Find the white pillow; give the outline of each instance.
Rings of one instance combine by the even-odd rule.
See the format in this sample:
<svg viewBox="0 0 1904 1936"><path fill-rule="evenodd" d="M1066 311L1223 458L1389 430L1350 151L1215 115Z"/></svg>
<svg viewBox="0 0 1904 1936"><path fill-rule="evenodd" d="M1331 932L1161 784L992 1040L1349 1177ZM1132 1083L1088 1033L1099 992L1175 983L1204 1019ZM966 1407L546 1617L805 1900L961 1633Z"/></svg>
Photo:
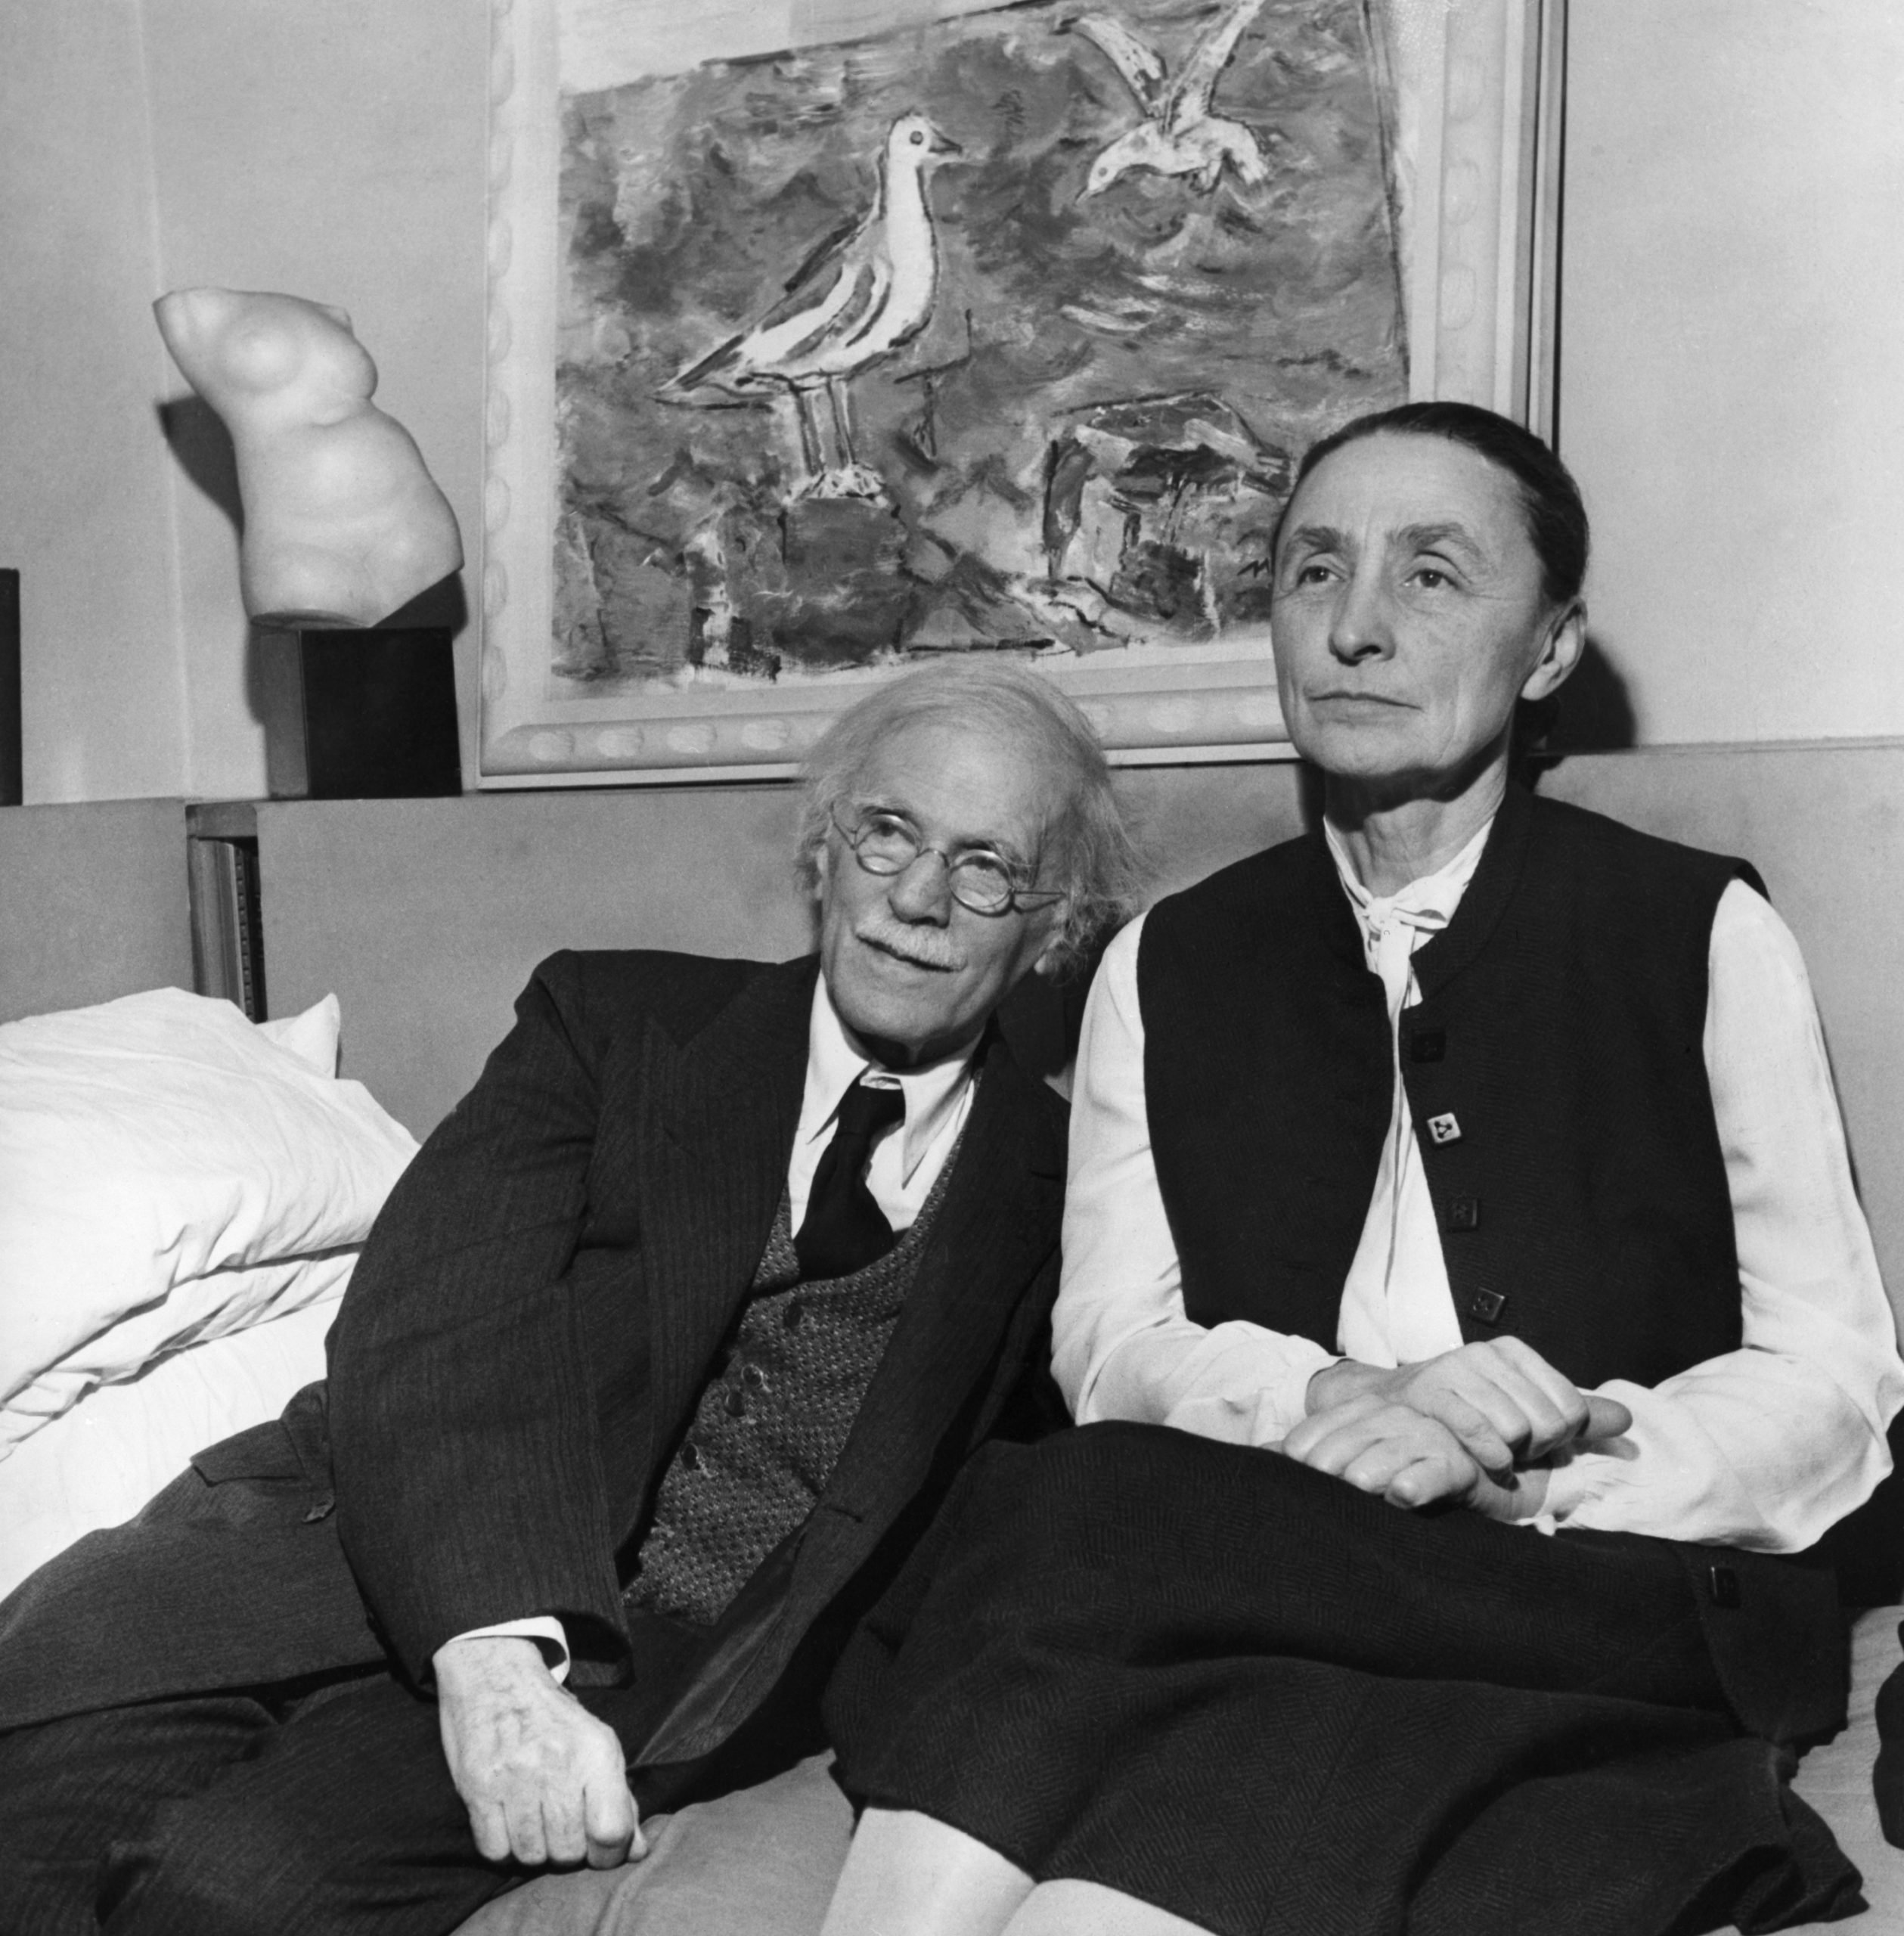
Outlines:
<svg viewBox="0 0 1904 1936"><path fill-rule="evenodd" d="M95 1386L137 1377L157 1361L183 1349L258 1326L315 1302L336 1303L347 1283L361 1247L354 1245L307 1259L295 1258L206 1274L179 1284L169 1295L133 1313L81 1345L15 1392L0 1411L0 1463L19 1443L67 1411Z"/></svg>
<svg viewBox="0 0 1904 1936"><path fill-rule="evenodd" d="M256 1025L266 1038L291 1052L320 1076L333 1079L336 1075L340 1035L340 1008L335 994L329 994L294 1017L265 1021Z"/></svg>
<svg viewBox="0 0 1904 1936"><path fill-rule="evenodd" d="M358 1083L334 1079L336 1010L331 1001L285 1024L253 1027L231 1004L168 989L0 1026L0 1457L101 1379L122 1378L185 1344L254 1323L331 1290L346 1259L314 1276L285 1267L359 1245L417 1143Z"/></svg>
<svg viewBox="0 0 1904 1936"><path fill-rule="evenodd" d="M296 1390L325 1374L324 1342L348 1271L348 1260L327 1292L285 1317L166 1356L132 1381L102 1385L0 1462L0 1597L82 1534L129 1519L159 1489L181 1473L192 1454L236 1432L276 1416Z"/></svg>

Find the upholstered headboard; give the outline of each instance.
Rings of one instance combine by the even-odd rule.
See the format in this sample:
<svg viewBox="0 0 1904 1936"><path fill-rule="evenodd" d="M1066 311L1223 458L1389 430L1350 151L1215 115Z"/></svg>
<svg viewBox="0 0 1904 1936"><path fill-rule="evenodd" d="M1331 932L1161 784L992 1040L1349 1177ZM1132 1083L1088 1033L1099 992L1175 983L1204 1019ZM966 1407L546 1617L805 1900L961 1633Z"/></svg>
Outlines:
<svg viewBox="0 0 1904 1936"><path fill-rule="evenodd" d="M558 947L652 946L779 958L811 945L811 918L792 870L796 797L789 787L764 785L493 795L457 799L273 803L256 809L269 1006L281 1016L334 991L343 1004L343 1065L416 1134L426 1134L476 1077L533 963ZM1543 780L1544 790L1662 834L1752 858L1803 946L1819 997L1863 1193L1894 1302L1904 1305L1904 1013L1896 992L1904 949L1904 906L1889 887L1904 875L1904 746L1660 749L1567 759ZM183 809L178 802L0 809L0 1019L191 978ZM1130 770L1118 781L1162 892L1295 830L1303 820L1304 787L1294 767L1261 765ZM1062 1023L1054 1004L1020 1003L1011 1025L1047 1064L1062 1058Z"/></svg>
<svg viewBox="0 0 1904 1936"><path fill-rule="evenodd" d="M185 858L185 808L178 800L148 799L64 806L0 808L0 1022L60 1008L82 1006L146 987L192 985L193 967Z"/></svg>

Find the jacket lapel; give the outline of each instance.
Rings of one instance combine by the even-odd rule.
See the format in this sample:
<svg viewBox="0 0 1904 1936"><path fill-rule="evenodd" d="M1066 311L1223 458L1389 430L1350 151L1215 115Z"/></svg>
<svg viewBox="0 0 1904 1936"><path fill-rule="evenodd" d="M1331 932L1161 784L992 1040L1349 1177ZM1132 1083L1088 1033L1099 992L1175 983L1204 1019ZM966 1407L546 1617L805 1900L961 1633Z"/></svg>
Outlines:
<svg viewBox="0 0 1904 1936"><path fill-rule="evenodd" d="M650 1469L664 1450L654 1436L691 1413L713 1354L745 1298L778 1205L804 1091L810 1011L818 964L812 957L767 969L701 1034L683 1046L651 1025L643 1053L640 1096L648 1119L649 1159L640 1181L643 1249L649 1280L651 1339Z"/></svg>

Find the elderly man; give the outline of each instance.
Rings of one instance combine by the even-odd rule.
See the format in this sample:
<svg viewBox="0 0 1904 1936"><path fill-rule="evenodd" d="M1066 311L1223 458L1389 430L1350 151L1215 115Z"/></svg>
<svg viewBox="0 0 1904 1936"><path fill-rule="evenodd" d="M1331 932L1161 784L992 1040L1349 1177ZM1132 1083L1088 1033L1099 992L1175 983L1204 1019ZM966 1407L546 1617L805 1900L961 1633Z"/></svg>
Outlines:
<svg viewBox="0 0 1904 1936"><path fill-rule="evenodd" d="M1798 951L1744 863L1676 845L1521 791L1508 777L1515 706L1551 693L1583 650L1587 520L1571 478L1535 438L1483 410L1428 403L1359 420L1308 453L1277 538L1272 607L1279 690L1293 740L1323 774L1322 825L1161 904L1111 945L1090 998L1074 1106L1054 1366L1082 1430L986 1452L841 1668L829 1702L844 1781L869 1801L827 1933L1307 1936L1321 1930L1642 1936L1722 1926L1764 1930L1857 1907L1853 1872L1785 1782L1792 1744L1843 1721L1844 1637L1828 1575L1791 1561L1876 1485L1904 1382Z"/></svg>
<svg viewBox="0 0 1904 1936"><path fill-rule="evenodd" d="M0 1614L0 1924L13 1936L72 1932L446 1931L529 1869L640 1855L640 1814L761 1779L816 1745L817 1689L852 1619L889 1577L962 1461L1036 1390L1056 1271L1064 1118L1057 1098L1015 1066L991 1018L1022 975L1062 965L1125 894L1130 863L1101 754L1076 710L1028 671L1004 666L925 671L882 687L838 722L811 761L802 847L820 910L819 957L778 965L652 954L557 954L537 970L478 1085L430 1139L379 1219L330 1339L330 1375L274 1423L212 1448L129 1527L85 1539L24 1585Z"/></svg>

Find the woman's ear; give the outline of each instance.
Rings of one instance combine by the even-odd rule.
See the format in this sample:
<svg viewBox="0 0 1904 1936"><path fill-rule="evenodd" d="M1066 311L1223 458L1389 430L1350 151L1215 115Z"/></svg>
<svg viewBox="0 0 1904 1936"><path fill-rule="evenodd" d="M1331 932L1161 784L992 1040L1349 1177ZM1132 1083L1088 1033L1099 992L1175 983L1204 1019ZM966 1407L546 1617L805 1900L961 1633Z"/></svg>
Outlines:
<svg viewBox="0 0 1904 1936"><path fill-rule="evenodd" d="M1586 646L1587 616L1584 602L1576 597L1549 621L1543 650L1521 688L1519 697L1526 702L1545 699L1557 690L1577 666Z"/></svg>

